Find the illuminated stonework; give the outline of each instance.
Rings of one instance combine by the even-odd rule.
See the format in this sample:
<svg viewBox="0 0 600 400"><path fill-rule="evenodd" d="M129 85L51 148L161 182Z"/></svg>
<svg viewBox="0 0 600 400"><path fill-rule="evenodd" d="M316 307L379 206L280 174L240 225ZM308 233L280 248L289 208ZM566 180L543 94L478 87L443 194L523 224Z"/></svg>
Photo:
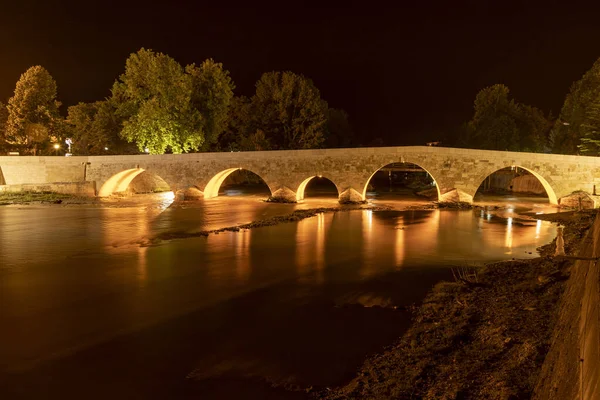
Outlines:
<svg viewBox="0 0 600 400"><path fill-rule="evenodd" d="M0 173L7 185L37 184L61 182L88 182L95 187L96 195L101 196L124 190L139 173L146 171L162 178L174 192L196 187L206 198L217 197L221 185L228 175L239 169L251 171L261 177L269 188L273 197L288 201L302 200L308 182L316 176L324 176L336 186L340 200L355 201L365 200L368 182L378 170L392 163L413 163L430 174L436 184L438 199L471 201L480 185L490 174L503 168L515 166L525 169L535 176L546 190L550 203L557 204L560 198L577 191L593 194L596 186L600 187L600 157L591 157L462 149L420 146L416 147L398 147L250 152L200 153L177 155L157 155L66 157L0 157Z"/></svg>

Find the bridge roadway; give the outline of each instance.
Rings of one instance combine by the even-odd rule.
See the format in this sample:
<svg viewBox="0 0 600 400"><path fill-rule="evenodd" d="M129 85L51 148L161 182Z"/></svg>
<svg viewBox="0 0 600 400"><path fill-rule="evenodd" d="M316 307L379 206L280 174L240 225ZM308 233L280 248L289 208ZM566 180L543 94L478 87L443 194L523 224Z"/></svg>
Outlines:
<svg viewBox="0 0 600 400"><path fill-rule="evenodd" d="M397 147L241 152L203 153L172 155L85 156L62 157L0 156L0 185L0 189L31 188L43 189L63 186L63 189L98 196L106 196L125 189L137 175L144 171L159 175L175 192L193 187L201 191L206 199L217 196L219 188L228 175L239 169L246 169L259 175L268 186L273 197L285 200L303 200L305 187L311 179L317 176L325 177L335 184L341 201L359 201L365 199L368 183L375 172L390 164L403 162L416 164L428 172L436 182L439 200L457 200L471 202L480 184L492 173L502 168L515 166L529 171L543 184L551 203L557 204L561 198L579 190L595 195L595 186L600 184L600 158L579 156L415 146L411 147Z"/></svg>

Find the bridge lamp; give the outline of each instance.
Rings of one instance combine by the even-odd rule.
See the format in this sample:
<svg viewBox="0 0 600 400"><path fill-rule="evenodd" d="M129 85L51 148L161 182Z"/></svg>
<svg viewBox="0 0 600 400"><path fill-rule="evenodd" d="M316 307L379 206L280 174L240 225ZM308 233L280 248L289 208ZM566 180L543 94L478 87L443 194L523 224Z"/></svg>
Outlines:
<svg viewBox="0 0 600 400"><path fill-rule="evenodd" d="M53 148L57 150L61 147L60 146L59 144L54 144Z"/></svg>
<svg viewBox="0 0 600 400"><path fill-rule="evenodd" d="M144 152L148 154L150 152L149 148L146 147L144 150Z"/></svg>
<svg viewBox="0 0 600 400"><path fill-rule="evenodd" d="M104 147L104 150L107 151L108 151L108 147Z"/></svg>

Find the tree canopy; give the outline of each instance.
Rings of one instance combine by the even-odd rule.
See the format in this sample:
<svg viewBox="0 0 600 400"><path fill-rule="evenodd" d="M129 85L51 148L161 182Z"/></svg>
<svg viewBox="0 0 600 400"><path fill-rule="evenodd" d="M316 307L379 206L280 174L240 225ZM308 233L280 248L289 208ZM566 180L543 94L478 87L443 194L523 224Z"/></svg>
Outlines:
<svg viewBox="0 0 600 400"><path fill-rule="evenodd" d="M349 117L345 110L329 108L327 112L327 118L326 135L325 146L328 148L334 148L343 147L345 148L354 146L356 144L353 129L349 121Z"/></svg>
<svg viewBox="0 0 600 400"><path fill-rule="evenodd" d="M596 107L597 100L600 95L600 59L598 59L588 71L583 76L580 80L573 83L569 93L566 97L562 108L558 118L555 123L553 130L553 152L564 154L577 154L580 150L587 154L589 141L582 141L583 136L590 134L590 125L593 125L595 116L594 108ZM578 147L581 143L584 147Z"/></svg>
<svg viewBox="0 0 600 400"><path fill-rule="evenodd" d="M581 154L592 156L600 156L600 92L598 96L587 104L585 117L580 125L581 137L578 147Z"/></svg>
<svg viewBox="0 0 600 400"><path fill-rule="evenodd" d="M137 153L136 146L128 143L121 139L119 135L122 123L116 115L114 105L108 100L91 103L82 103L68 108L67 122L70 135L73 140L73 152L80 155L123 154L130 154Z"/></svg>
<svg viewBox="0 0 600 400"><path fill-rule="evenodd" d="M198 149L204 142L201 123L202 115L191 105L192 91L192 81L181 66L173 59L167 55L142 48L136 53L130 55L126 62L125 73L120 76L113 86L111 99L117 106L116 115L123 120L123 127L120 134L122 138L137 145L140 152L146 149L153 154L163 154L168 150L174 153L180 153Z"/></svg>
<svg viewBox="0 0 600 400"><path fill-rule="evenodd" d="M509 98L509 89L505 85L497 84L483 89L477 94L474 104L474 114L470 122L462 128L459 140L459 145L468 147L492 150L500 150L521 151L542 152L546 150L547 136L551 126L543 112L536 108L531 106L520 104Z"/></svg>
<svg viewBox="0 0 600 400"><path fill-rule="evenodd" d="M0 102L0 151L4 151L4 150L6 146L6 128L8 117L8 111L7 107L4 103Z"/></svg>
<svg viewBox="0 0 600 400"><path fill-rule="evenodd" d="M66 136L73 139L72 149L75 154L88 155L146 152L159 155L166 152L179 153L193 151L225 151L316 148L324 146L345 147L354 145L354 135L345 110L330 109L311 80L303 76L288 71L264 73L256 83L255 92L250 98L234 95L235 86L228 71L212 59L183 67L168 55L143 48L129 56L125 63L125 70L113 84L110 96L105 100L74 105L68 108L66 120L60 116L56 82L45 69L39 66L33 67L24 73L16 86L15 93L6 107L0 102L0 147L4 141L12 148L21 150L26 153L39 154L40 150L49 150L51 141L62 141Z"/></svg>
<svg viewBox="0 0 600 400"><path fill-rule="evenodd" d="M191 77L192 87L192 98L191 96L192 107L199 111L202 116L202 129L204 136L204 143L202 149L206 150L217 142L220 134L226 129L228 120L229 110L233 99L235 86L229 75L229 71L224 70L222 64L214 62L212 59L208 59L198 67L192 64L186 67L186 72Z"/></svg>
<svg viewBox="0 0 600 400"><path fill-rule="evenodd" d="M263 132L271 147L275 149L304 149L320 147L324 143L326 130L328 105L321 97L320 93L311 80L301 75L286 71L265 73L256 84L256 91L250 100L249 111L250 122L248 131L253 134L259 131Z"/></svg>
<svg viewBox="0 0 600 400"><path fill-rule="evenodd" d="M9 99L7 108L8 114L6 125L6 142L20 149L25 153L38 154L38 150L45 150L51 140L59 140L63 129L63 121L58 111L60 104L56 99L57 91L57 84L47 70L40 66L35 66L28 69L17 82L13 97Z"/></svg>

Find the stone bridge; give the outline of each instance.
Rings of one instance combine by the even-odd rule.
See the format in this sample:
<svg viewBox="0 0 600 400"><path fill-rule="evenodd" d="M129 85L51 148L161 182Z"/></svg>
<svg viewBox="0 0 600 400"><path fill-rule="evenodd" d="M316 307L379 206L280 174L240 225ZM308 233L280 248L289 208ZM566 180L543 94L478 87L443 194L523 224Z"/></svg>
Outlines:
<svg viewBox="0 0 600 400"><path fill-rule="evenodd" d="M478 150L420 146L416 147L397 147L218 153L201 153L174 155L40 157L0 156L0 184L0 188L31 187L43 188L49 184L80 185L88 195L106 196L125 189L137 175L144 171L159 175L175 192L193 187L201 191L206 199L217 196L220 186L228 175L239 169L249 170L261 177L268 186L274 198L289 200L302 200L307 183L316 176L327 178L336 185L341 201L359 201L365 199L368 184L375 172L389 164L403 162L416 164L428 172L436 182L439 200L458 200L471 202L481 183L492 173L502 168L515 166L529 171L541 182L551 203L557 204L559 199L577 190L595 194L595 185L600 185L600 158L594 157Z"/></svg>

